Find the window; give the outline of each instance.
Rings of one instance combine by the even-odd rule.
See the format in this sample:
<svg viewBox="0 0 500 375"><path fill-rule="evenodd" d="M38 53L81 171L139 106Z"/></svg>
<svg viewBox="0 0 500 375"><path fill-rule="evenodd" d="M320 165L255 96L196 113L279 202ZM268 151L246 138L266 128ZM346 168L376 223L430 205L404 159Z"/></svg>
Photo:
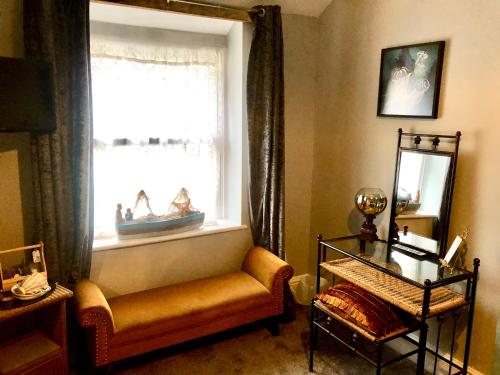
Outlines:
<svg viewBox="0 0 500 375"><path fill-rule="evenodd" d="M406 152L401 153L401 165L405 165L406 167L400 169L399 173L399 180L398 187L403 188L411 197L412 201L416 201L419 202L423 168L423 155L418 153Z"/></svg>
<svg viewBox="0 0 500 375"><path fill-rule="evenodd" d="M91 56L94 138L94 223L95 239L114 235L115 209L119 202L124 208L134 208L136 194L142 189L148 194L154 214L165 214L178 191L183 187L189 190L193 206L206 213L205 223L223 216L222 197L224 149L224 60L225 48L220 46L180 45L137 38L137 33L122 30L116 35L101 33L99 24L93 23L91 38ZM136 218L143 213L135 213Z"/></svg>

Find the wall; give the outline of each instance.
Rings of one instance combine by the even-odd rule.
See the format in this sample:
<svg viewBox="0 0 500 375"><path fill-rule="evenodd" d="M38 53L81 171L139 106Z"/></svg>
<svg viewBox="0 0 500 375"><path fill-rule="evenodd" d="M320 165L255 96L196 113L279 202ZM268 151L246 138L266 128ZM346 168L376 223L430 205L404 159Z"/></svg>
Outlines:
<svg viewBox="0 0 500 375"><path fill-rule="evenodd" d="M315 99L315 93L317 81L319 25L317 18L284 14L283 18L285 93L285 246L288 262L295 268L295 275L306 273L308 269L308 258L310 242L311 193L312 187L314 125L316 108Z"/></svg>
<svg viewBox="0 0 500 375"><path fill-rule="evenodd" d="M90 278L98 284L106 296L110 297L161 286L240 270L246 252L251 246L251 236L247 229L180 240L121 249L106 250L94 252L93 257Z"/></svg>
<svg viewBox="0 0 500 375"><path fill-rule="evenodd" d="M2 0L0 3L0 56L19 57L24 56L24 47L22 27L23 26L22 17L22 0Z"/></svg>
<svg viewBox="0 0 500 375"><path fill-rule="evenodd" d="M396 144L397 129L436 133L453 133L460 129L463 134L458 165L450 231L450 237L460 233L466 227L470 227L471 233L468 243L467 261L470 266L474 257L482 259L470 365L486 374L490 373L495 343L496 312L499 307L498 288L500 277L498 270L500 249L497 214L500 210L498 166L500 143L500 112L498 106L500 95L500 55L498 51L500 36L500 2L496 0L484 0L479 3L465 0L369 0L334 0L320 18L320 48L317 102L317 124L315 132L311 233L323 233L328 236L358 231L361 216L353 210L353 196L360 187L367 186L381 187L387 194L392 191ZM381 48L436 40L446 40L446 45L439 118L435 120L376 118L380 54ZM379 220L379 231L384 238L387 233L389 210ZM461 329L458 352L463 350L464 331Z"/></svg>
<svg viewBox="0 0 500 375"><path fill-rule="evenodd" d="M33 205L32 200L31 173L29 135L25 133L0 133L0 249L6 249L21 246L32 241L32 230L33 226L32 213ZM24 48L22 28L22 1L16 0L6 0L0 2L0 56L11 57L24 57Z"/></svg>
<svg viewBox="0 0 500 375"><path fill-rule="evenodd" d="M496 339L496 344L495 357L493 366L492 370L492 374L499 374L500 372L500 318L500 314L497 314L497 318Z"/></svg>

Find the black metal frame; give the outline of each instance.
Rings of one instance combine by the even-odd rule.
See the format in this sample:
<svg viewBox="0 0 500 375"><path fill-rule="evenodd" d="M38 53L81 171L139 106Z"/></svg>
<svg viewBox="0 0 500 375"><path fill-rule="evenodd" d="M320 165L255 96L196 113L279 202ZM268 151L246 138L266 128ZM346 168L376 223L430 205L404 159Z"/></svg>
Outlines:
<svg viewBox="0 0 500 375"><path fill-rule="evenodd" d="M436 119L438 116L438 112L442 71L444 56L445 41L434 41L436 42L420 43L409 45L393 47L382 49L381 54L378 97L377 108L377 116L382 117L416 118L423 118ZM382 113L383 83L384 57L385 53L392 50L399 49L417 47L421 46L434 45L435 43L438 47L438 58L436 65L435 89L433 98L431 115L410 115L388 114Z"/></svg>
<svg viewBox="0 0 500 375"><path fill-rule="evenodd" d="M418 349L412 350L408 352L382 363L382 355L384 344L395 339L404 337L408 334L415 331L415 329L404 332L385 340L377 340L373 343L376 347L376 353L377 357L376 361L373 360L361 351L357 349L356 345L357 341L357 334L353 333L350 342L346 342L327 327L322 324L322 321L330 319L325 313L318 315L317 313L319 309L313 304L311 312L311 328L314 333L314 343L317 344L317 338L318 328L322 330L337 341L347 347L354 354L356 354L372 365L377 368L377 374L380 374L382 368L386 367L418 353ZM310 350L309 372L313 372L313 353L316 348L314 350Z"/></svg>
<svg viewBox="0 0 500 375"><path fill-rule="evenodd" d="M400 170L401 156L402 151L407 151L420 153L450 156L450 170L449 179L446 184L446 196L444 217L439 218L443 223L441 235L439 241L438 253L436 254L430 252L425 249L415 248L427 254L425 256L437 259L445 257L449 226L449 221L451 213L451 209L456 171L458 159L458 152L461 136L461 132L457 131L455 135L426 134L420 133L406 133L399 127L398 134L397 149L395 171L389 229L389 242L398 243L398 233L394 233L395 230L397 193ZM438 147L442 139L448 140L454 144L454 151L438 151ZM401 147L401 142L403 137L413 138L414 148ZM423 138L432 141L431 149L419 148ZM404 243L400 243L411 248L415 247Z"/></svg>
<svg viewBox="0 0 500 375"><path fill-rule="evenodd" d="M434 375L436 372L438 359L449 365L449 375L454 368L459 371L453 374L467 374L468 364L471 342L477 283L480 260L475 257L473 272L463 270L464 274L432 282L427 279L423 285L381 267L334 246L326 241L346 239L360 236L349 236L333 239L323 240L321 233L317 238L318 245L317 250L316 290L319 294L321 263L326 261L326 250L329 249L357 260L383 272L423 289L424 296L421 314L417 319L418 325L415 329L410 329L388 339L375 341L377 360L373 361L356 348L356 333L349 328L353 333L350 343L346 342L322 325L321 321L325 318L318 314L318 310L322 312L315 304L314 298L311 303L310 336L309 371L313 372L314 360L314 353L317 349L317 341L318 329L320 329L351 350L351 352L360 356L376 368L376 375L380 374L383 368L418 353L416 369L416 375L424 375L426 353L430 352L435 357L434 364ZM467 280L465 295L466 304L432 316L428 315L432 289L445 285L449 285L462 280ZM461 311L467 307L467 330L462 367L453 361L453 354L456 338L456 326ZM402 354L384 363L382 361L382 353L384 344L398 338L403 338L418 348ZM442 324L445 320L445 315L450 313L453 315L454 321L450 354L449 358L444 357L439 351ZM434 350L427 346L428 327L427 320L436 316L438 324L438 331ZM419 331L419 337L418 341L408 336L411 332ZM386 251L391 252L390 245Z"/></svg>

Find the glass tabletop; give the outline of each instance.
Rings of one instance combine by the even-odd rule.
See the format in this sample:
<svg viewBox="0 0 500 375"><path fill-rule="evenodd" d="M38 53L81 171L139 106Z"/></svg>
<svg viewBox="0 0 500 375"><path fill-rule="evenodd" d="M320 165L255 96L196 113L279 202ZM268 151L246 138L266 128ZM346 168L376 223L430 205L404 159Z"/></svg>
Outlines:
<svg viewBox="0 0 500 375"><path fill-rule="evenodd" d="M362 241L359 236L351 236L339 238L329 239L321 241L324 246L334 249L339 253L351 257L391 275L423 288L425 280L430 280L432 287L449 284L458 281L466 279L472 274L468 271L456 268L452 270L448 268L442 268L439 262L433 259L424 259L413 257L397 251L390 247L386 241L380 240L372 242L366 241Z"/></svg>
<svg viewBox="0 0 500 375"><path fill-rule="evenodd" d="M419 235L415 233L409 232L400 231L398 240L400 243L410 245L414 247L419 248L434 254L438 254L438 243L436 240Z"/></svg>

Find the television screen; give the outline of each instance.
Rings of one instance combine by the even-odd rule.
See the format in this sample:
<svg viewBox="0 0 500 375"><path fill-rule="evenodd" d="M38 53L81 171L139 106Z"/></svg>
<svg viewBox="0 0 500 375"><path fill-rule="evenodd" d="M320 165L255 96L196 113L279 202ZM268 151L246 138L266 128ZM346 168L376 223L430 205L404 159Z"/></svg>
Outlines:
<svg viewBox="0 0 500 375"><path fill-rule="evenodd" d="M0 131L7 132L49 132L55 130L54 96L53 91L51 65L42 61L26 59L0 57Z"/></svg>

